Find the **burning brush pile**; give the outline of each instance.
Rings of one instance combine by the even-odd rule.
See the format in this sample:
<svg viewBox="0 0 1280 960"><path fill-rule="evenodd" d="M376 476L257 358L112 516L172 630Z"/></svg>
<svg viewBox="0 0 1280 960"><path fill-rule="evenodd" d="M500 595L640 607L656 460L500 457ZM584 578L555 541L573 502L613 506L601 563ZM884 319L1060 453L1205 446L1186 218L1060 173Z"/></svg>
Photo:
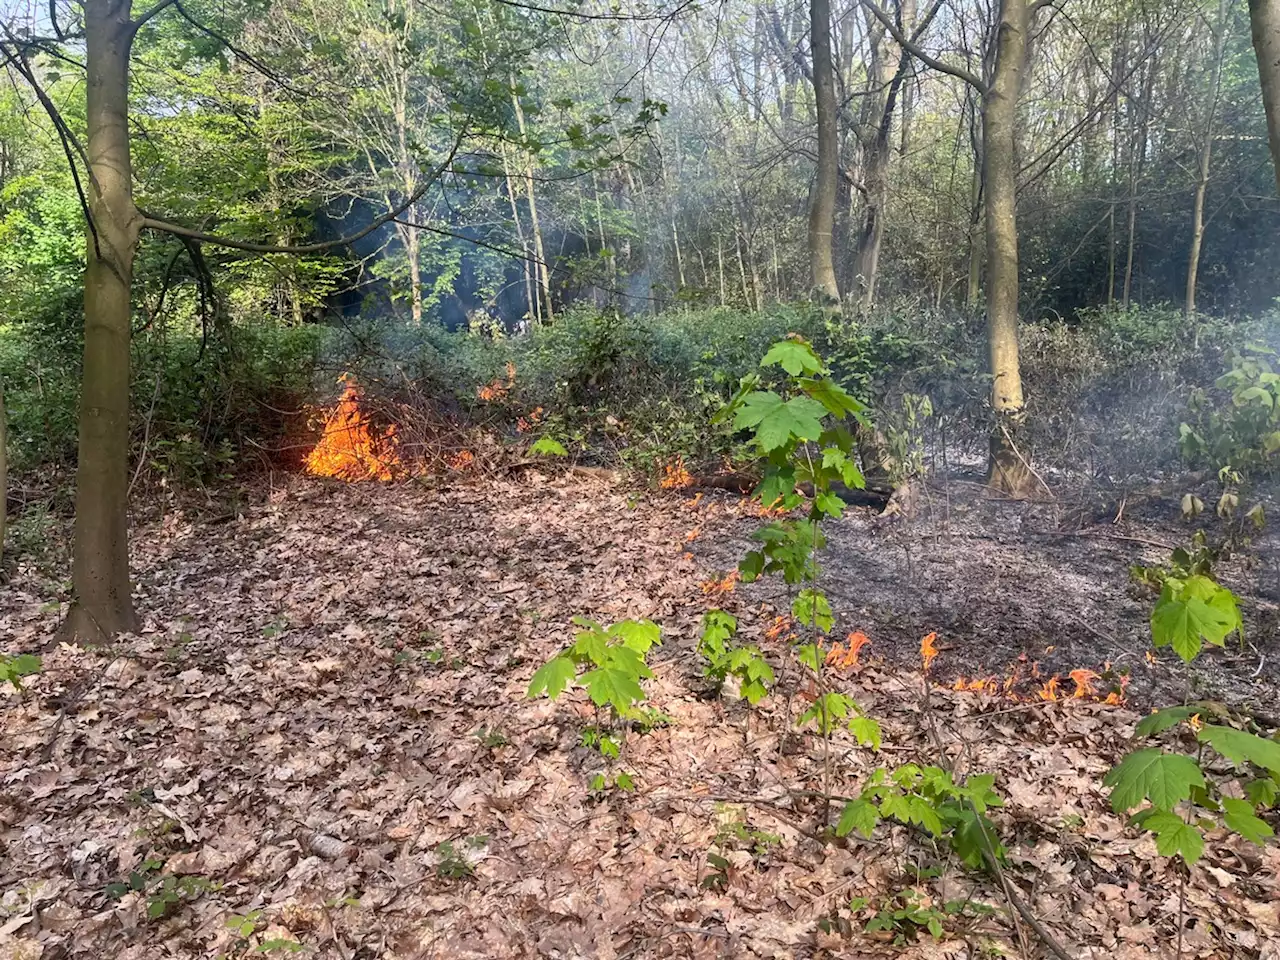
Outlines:
<svg viewBox="0 0 1280 960"><path fill-rule="evenodd" d="M401 480L420 475L471 470L479 462L472 448L478 445L473 431L442 414L437 403L416 393L393 401L374 402L351 374L344 374L338 381L344 387L336 405L313 418L312 425L320 431L320 437L303 461L303 469L311 475L338 479L349 482Z"/></svg>

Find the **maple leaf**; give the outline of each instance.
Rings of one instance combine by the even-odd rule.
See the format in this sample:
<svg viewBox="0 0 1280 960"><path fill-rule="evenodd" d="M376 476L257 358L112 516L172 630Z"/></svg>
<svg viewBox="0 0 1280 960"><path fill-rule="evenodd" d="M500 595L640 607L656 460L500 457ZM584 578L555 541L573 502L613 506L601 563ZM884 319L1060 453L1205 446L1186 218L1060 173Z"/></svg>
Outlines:
<svg viewBox="0 0 1280 960"><path fill-rule="evenodd" d="M862 422L866 422L865 412L866 406L832 380L805 378L798 382L807 395L818 401L835 417L843 417L847 414L852 415Z"/></svg>
<svg viewBox="0 0 1280 960"><path fill-rule="evenodd" d="M851 718L848 725L855 738L861 745L870 747L874 750L879 750L881 743L881 729L879 723L872 719L864 716Z"/></svg>
<svg viewBox="0 0 1280 960"><path fill-rule="evenodd" d="M854 799L845 804L836 827L836 836L845 837L855 829L865 838L870 838L874 829L880 818L880 814L875 805L864 799Z"/></svg>
<svg viewBox="0 0 1280 960"><path fill-rule="evenodd" d="M608 636L620 639L625 646L642 654L647 653L652 646L661 644L660 633L660 626L648 620L626 620L618 623L609 628Z"/></svg>
<svg viewBox="0 0 1280 960"><path fill-rule="evenodd" d="M1148 800L1159 810L1168 811L1190 796L1192 787L1205 787L1203 773L1193 759L1184 755L1166 753L1157 748L1147 748L1129 754L1104 777L1104 785L1112 787L1111 806L1118 813L1124 813L1140 805L1144 799Z"/></svg>
<svg viewBox="0 0 1280 960"><path fill-rule="evenodd" d="M1250 762L1273 772L1280 773L1280 743L1229 727L1214 725L1204 725L1197 736L1200 741L1209 743L1219 753L1238 764Z"/></svg>
<svg viewBox="0 0 1280 960"><path fill-rule="evenodd" d="M1135 728L1135 736L1142 737L1149 737L1169 729L1186 720L1201 708L1200 703L1183 706L1158 709L1142 719Z"/></svg>
<svg viewBox="0 0 1280 960"><path fill-rule="evenodd" d="M757 441L766 452L781 448L793 438L800 440L818 440L822 432L820 419L827 412L822 405L808 397L800 396L785 400L774 391L759 391L748 396L735 416L734 429L755 428Z"/></svg>
<svg viewBox="0 0 1280 960"><path fill-rule="evenodd" d="M530 455L567 456L568 452L564 446L552 437L548 436L543 436L530 446L529 451Z"/></svg>
<svg viewBox="0 0 1280 960"><path fill-rule="evenodd" d="M1242 622L1234 595L1207 577L1196 575L1182 582L1170 577L1166 582L1151 615L1152 638L1155 647L1171 646L1184 662L1190 662L1198 655L1204 641L1222 647L1228 634L1240 628Z"/></svg>
<svg viewBox="0 0 1280 960"><path fill-rule="evenodd" d="M530 683L526 696L532 699L545 692L552 700L557 698L574 678L576 671L573 661L567 655L561 655L551 659L536 671Z"/></svg>
<svg viewBox="0 0 1280 960"><path fill-rule="evenodd" d="M788 373L794 376L810 373L821 373L825 369L822 362L809 344L803 339L777 341L773 344L761 361L761 367L773 365L780 366Z"/></svg>
<svg viewBox="0 0 1280 960"><path fill-rule="evenodd" d="M792 605L792 614L798 622L806 626L815 626L824 633L829 632L834 624L834 617L827 598L819 591L807 588L798 594Z"/></svg>
<svg viewBox="0 0 1280 960"><path fill-rule="evenodd" d="M1260 846L1269 838L1274 835L1273 829L1255 814L1254 806L1250 801L1233 798L1223 798L1224 823L1228 828L1242 837Z"/></svg>
<svg viewBox="0 0 1280 960"><path fill-rule="evenodd" d="M633 673L615 666L604 666L583 674L579 681L587 688L591 701L598 706L610 705L621 715L626 713L631 706L644 699L644 693Z"/></svg>
<svg viewBox="0 0 1280 960"><path fill-rule="evenodd" d="M1174 813L1166 811L1158 811L1143 819L1142 825L1156 835L1157 851L1163 856L1180 855L1185 863L1191 865L1200 859L1203 853L1204 842L1201 832L1194 826L1187 823Z"/></svg>

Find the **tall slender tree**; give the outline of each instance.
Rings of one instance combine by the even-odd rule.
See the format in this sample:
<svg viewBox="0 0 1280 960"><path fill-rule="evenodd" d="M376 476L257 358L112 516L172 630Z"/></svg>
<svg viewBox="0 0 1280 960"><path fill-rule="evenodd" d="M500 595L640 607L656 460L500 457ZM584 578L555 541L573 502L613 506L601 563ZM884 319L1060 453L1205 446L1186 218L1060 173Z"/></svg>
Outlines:
<svg viewBox="0 0 1280 960"><path fill-rule="evenodd" d="M995 417L990 449L988 481L993 487L1014 496L1027 496L1033 487L1034 473L1015 440L1025 411L1018 338L1019 296L1018 235L1017 231L1018 101L1026 65L1030 9L1028 0L1001 0L996 30L991 78L988 82L965 68L938 60L905 36L899 26L871 0L865 0L867 6L906 50L933 69L964 80L982 96L982 190L984 201L986 253L986 311L992 407Z"/></svg>
<svg viewBox="0 0 1280 960"><path fill-rule="evenodd" d="M834 263L833 241L838 172L838 136L834 70L832 52L830 0L810 0L810 31L812 62L812 84L814 92L817 133L817 160L814 183L811 193L808 239L813 287L816 294L829 306L838 306L840 298Z"/></svg>
<svg viewBox="0 0 1280 960"><path fill-rule="evenodd" d="M1280 0L1249 0L1252 40L1257 58L1263 101L1266 115L1270 147L1278 190L1280 190Z"/></svg>

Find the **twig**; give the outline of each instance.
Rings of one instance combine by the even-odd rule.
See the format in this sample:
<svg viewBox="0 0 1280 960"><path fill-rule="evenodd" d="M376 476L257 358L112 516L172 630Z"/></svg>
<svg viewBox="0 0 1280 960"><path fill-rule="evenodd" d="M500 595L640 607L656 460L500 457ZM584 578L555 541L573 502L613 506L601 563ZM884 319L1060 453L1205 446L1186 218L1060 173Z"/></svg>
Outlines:
<svg viewBox="0 0 1280 960"><path fill-rule="evenodd" d="M1000 423L1001 430L1010 448L1015 454L1026 469L1041 485L1045 492L1052 500L1054 497L1053 492L1047 483L1031 465L1029 461L1021 452L1017 446L1004 423Z"/></svg>
<svg viewBox="0 0 1280 960"><path fill-rule="evenodd" d="M1060 960L1075 960L1038 919L1008 880L994 852L994 845L988 834L982 816L969 799L968 804L981 829L983 859L998 881L1012 910L1025 921L1049 951ZM930 705L930 687L926 676L924 680L924 711L940 764L950 771L952 767L946 755ZM1023 932L1015 919L1015 928L1022 945L1024 956L1029 955Z"/></svg>

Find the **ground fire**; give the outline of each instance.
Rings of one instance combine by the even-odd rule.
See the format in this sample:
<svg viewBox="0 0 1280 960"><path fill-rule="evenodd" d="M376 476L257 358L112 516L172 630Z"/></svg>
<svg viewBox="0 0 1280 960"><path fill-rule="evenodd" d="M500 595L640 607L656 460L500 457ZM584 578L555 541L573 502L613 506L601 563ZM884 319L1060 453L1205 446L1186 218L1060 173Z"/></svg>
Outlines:
<svg viewBox="0 0 1280 960"><path fill-rule="evenodd" d="M360 387L352 376L346 374L338 381L345 386L337 405L326 416L322 436L305 459L304 466L307 473L355 482L366 480L388 481L396 478L402 471L394 425L380 431L374 427L362 407Z"/></svg>

